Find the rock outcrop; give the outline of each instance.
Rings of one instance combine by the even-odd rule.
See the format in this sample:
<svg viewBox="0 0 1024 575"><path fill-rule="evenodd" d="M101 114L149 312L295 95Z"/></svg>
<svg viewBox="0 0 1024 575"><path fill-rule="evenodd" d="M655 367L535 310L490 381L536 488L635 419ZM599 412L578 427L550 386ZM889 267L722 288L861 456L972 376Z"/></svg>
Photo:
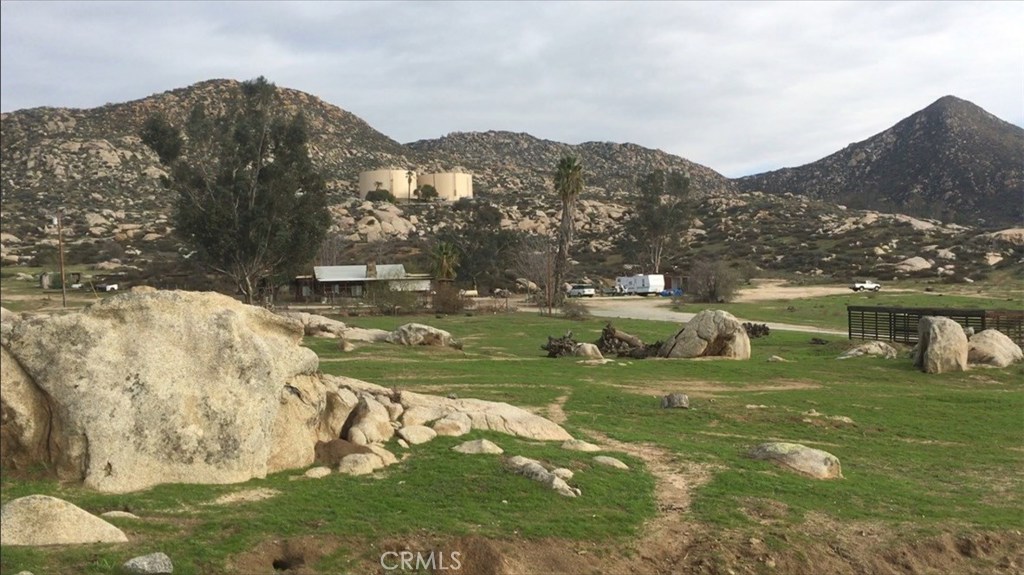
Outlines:
<svg viewBox="0 0 1024 575"><path fill-rule="evenodd" d="M312 351L299 346L302 335L300 324L215 293L159 292L146 294L122 294L89 307L80 313L26 319L15 324L7 349L45 400L32 409L50 414L50 441L45 453L37 453L37 459L53 466L63 480L83 481L87 487L110 492L131 491L166 482L230 483L263 476L269 471L278 409L293 397L288 388L297 377L315 375L319 360ZM12 384L4 377L4 404L9 407L6 391Z"/></svg>
<svg viewBox="0 0 1024 575"><path fill-rule="evenodd" d="M494 431L527 438L549 441L564 441L572 438L563 428L547 419L506 403L484 401L475 399L450 399L404 391L401 394L401 402L405 409L402 419L404 425L423 425L436 421L448 419L455 414L461 414L469 418L473 429Z"/></svg>
<svg viewBox="0 0 1024 575"><path fill-rule="evenodd" d="M750 340L742 324L730 313L720 310L704 310L697 314L678 332L670 339L664 343L658 352L658 357L673 358L721 357L732 359L749 359L751 354Z"/></svg>
<svg viewBox="0 0 1024 575"><path fill-rule="evenodd" d="M924 316L919 320L918 331L919 340L913 352L914 366L927 373L941 373L963 371L967 370L968 350L968 340L962 327L956 322L950 318L938 316Z"/></svg>
<svg viewBox="0 0 1024 575"><path fill-rule="evenodd" d="M459 435L474 429L491 430L533 439L563 441L571 438L565 430L548 420L508 404L469 399L451 399L395 390L349 378L319 374L316 354L300 345L304 330L301 323L214 293L157 292L122 294L68 315L6 319L0 379L2 462L4 469L23 469L39 464L55 470L59 478L105 492L126 492L168 482L197 483L234 483L286 469L306 467L330 455L328 447L341 439L364 447L383 463L395 460L381 445L403 428L409 444L428 440L435 434Z"/></svg>

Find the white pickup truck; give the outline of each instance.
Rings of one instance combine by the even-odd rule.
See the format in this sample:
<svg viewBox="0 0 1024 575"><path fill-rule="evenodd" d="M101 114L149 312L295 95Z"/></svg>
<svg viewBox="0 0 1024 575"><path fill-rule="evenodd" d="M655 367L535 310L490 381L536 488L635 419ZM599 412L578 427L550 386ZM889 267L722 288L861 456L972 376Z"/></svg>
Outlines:
<svg viewBox="0 0 1024 575"><path fill-rule="evenodd" d="M866 281L856 282L849 288L855 292L858 292L866 290L875 292L880 291L881 285L870 280L864 280Z"/></svg>
<svg viewBox="0 0 1024 575"><path fill-rule="evenodd" d="M567 291L567 297L595 297L596 291L592 285L575 284Z"/></svg>

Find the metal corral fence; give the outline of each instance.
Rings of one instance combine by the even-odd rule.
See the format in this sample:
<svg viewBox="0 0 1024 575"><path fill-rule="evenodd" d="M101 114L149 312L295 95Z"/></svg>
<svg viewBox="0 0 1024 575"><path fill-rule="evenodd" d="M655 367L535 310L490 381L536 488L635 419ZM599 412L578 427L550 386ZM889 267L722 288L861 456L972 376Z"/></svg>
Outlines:
<svg viewBox="0 0 1024 575"><path fill-rule="evenodd" d="M941 316L950 318L966 328L971 327L976 332L986 329L998 329L1024 348L1024 310L996 310L933 308L911 308L864 306L847 306L848 314L848 333L850 339L884 340L915 344L918 340L918 323L922 316Z"/></svg>

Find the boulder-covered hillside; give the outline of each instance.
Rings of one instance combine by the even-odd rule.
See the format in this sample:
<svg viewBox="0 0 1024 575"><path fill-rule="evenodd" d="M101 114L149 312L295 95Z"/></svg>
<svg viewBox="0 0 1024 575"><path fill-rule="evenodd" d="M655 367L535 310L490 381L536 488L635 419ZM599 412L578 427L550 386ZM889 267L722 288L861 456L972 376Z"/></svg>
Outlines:
<svg viewBox="0 0 1024 575"><path fill-rule="evenodd" d="M624 222L630 215L635 180L655 169L688 171L697 203L686 235L688 248L669 257L668 266L684 268L696 258L731 260L764 269L843 277L853 274L887 274L906 258L917 258L913 273L964 276L1023 262L1019 228L994 237L985 232L1014 226L1021 208L1022 131L961 100L946 98L879 135L808 166L734 180L680 157L634 144L595 142L571 145L511 132L459 133L400 145L354 115L304 92L279 88L284 107L304 113L310 134L310 152L331 188L332 237L350 245L395 247L380 257L414 259L439 231L467 226L467 207L444 203L373 205L355 197L359 171L395 166L420 171L463 169L472 172L477 203L492 203L500 212L501 227L531 234L553 235L561 206L552 189L553 167L564 154L576 154L585 166L585 189L580 199L575 253L585 273L613 275L642 262L629 261L620 251ZM216 110L239 84L232 80L211 80L134 101L88 109L35 108L0 115L2 165L0 259L4 265L53 265L58 237L51 217L61 207L68 263L143 267L154 262L183 262L192 252L174 233L170 215L171 198L159 182L165 169L137 135L148 116L160 114L179 125L196 103Z"/></svg>

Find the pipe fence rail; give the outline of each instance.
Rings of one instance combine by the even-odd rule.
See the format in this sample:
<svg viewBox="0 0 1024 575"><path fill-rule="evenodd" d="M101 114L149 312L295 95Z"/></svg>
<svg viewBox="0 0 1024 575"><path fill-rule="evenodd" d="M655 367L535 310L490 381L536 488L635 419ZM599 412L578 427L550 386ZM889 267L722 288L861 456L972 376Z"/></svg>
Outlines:
<svg viewBox="0 0 1024 575"><path fill-rule="evenodd" d="M1009 337L1024 348L1024 310L994 310L972 309L930 308L912 308L869 306L847 306L849 339L884 340L912 344L918 342L918 324L921 317L928 316L941 316L950 318L965 328L973 328L975 332L987 329L996 329Z"/></svg>

